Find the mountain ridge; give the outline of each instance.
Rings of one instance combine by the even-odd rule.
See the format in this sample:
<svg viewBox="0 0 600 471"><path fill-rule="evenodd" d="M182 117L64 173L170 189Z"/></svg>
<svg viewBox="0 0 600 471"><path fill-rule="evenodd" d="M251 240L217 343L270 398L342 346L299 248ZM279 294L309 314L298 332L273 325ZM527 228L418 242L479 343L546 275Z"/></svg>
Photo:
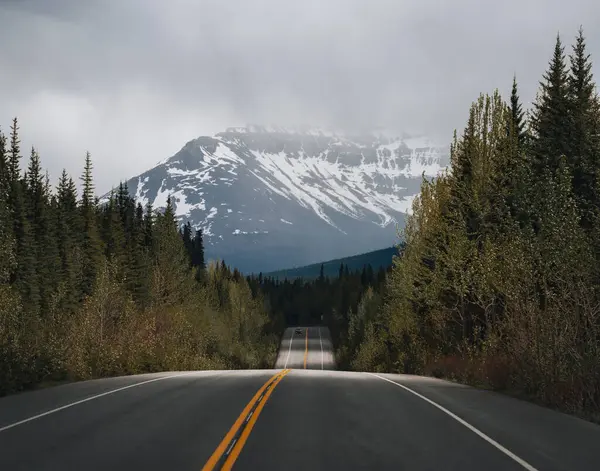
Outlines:
<svg viewBox="0 0 600 471"><path fill-rule="evenodd" d="M319 128L295 128L249 125L190 140L176 154L161 161L153 168L127 181L129 191L141 204L151 203L156 210L165 206L169 194L181 224L189 221L194 228L203 230L208 258L221 259L245 272L271 271L288 266L300 266L353 253L366 252L397 243L397 225L401 226L415 196L419 192L422 175L434 177L447 166L449 159L448 146L433 145L426 137L401 135L390 137L382 133L350 135Z"/></svg>
<svg viewBox="0 0 600 471"><path fill-rule="evenodd" d="M309 280L317 278L320 274L321 265L325 276L329 278L338 276L341 263L351 271L361 270L366 265L370 265L375 272L382 268L387 269L392 265L393 257L399 253L398 247L394 246L373 251L324 261L300 267L294 267L261 274L265 278L272 278L281 281L285 279L292 281L299 278Z"/></svg>

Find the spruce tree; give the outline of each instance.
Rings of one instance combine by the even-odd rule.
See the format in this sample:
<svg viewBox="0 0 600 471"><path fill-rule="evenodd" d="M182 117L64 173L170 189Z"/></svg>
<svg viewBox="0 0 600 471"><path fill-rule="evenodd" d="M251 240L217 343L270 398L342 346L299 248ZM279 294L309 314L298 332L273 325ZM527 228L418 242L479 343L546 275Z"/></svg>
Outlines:
<svg viewBox="0 0 600 471"><path fill-rule="evenodd" d="M192 242L193 247L192 252L193 253L192 260L192 266L197 267L201 270L205 270L205 255L204 250L203 231L200 227L195 233L194 238Z"/></svg>
<svg viewBox="0 0 600 471"><path fill-rule="evenodd" d="M522 110L522 106L519 99L516 75L513 78L513 82L510 101L510 108L512 119L513 132L515 133L520 147L523 147L525 142L526 134L524 115L524 111Z"/></svg>
<svg viewBox="0 0 600 471"><path fill-rule="evenodd" d="M186 250L189 256L190 260L190 265L193 265L193 248L192 231L191 224L188 220L181 229L181 236Z"/></svg>
<svg viewBox="0 0 600 471"><path fill-rule="evenodd" d="M168 196L166 209L163 214L157 216L153 234L154 244L154 261L152 283L152 301L154 305L173 305L185 299L189 296L193 287L189 282L194 280L190 277L189 260L178 229L171 198Z"/></svg>
<svg viewBox="0 0 600 471"><path fill-rule="evenodd" d="M15 248L15 240L13 230L13 224L11 210L9 201L8 163L6 159L6 148L5 150L6 141L5 137L0 130L0 285L8 283L11 275L14 271L16 263Z"/></svg>
<svg viewBox="0 0 600 471"><path fill-rule="evenodd" d="M77 203L77 191L75 183L63 168L57 187L57 197L55 219L55 225L58 254L60 262L59 272L64 294L61 306L66 312L71 312L75 309L79 294L79 288L77 280L79 269L76 258L81 230L80 218Z"/></svg>
<svg viewBox="0 0 600 471"><path fill-rule="evenodd" d="M124 274L122 271L125 265L125 237L122 217L119 196L111 192L108 204L103 207L103 218L102 237L105 249L104 254L108 260L115 263L122 275Z"/></svg>
<svg viewBox="0 0 600 471"><path fill-rule="evenodd" d="M142 206L139 202L136 207L131 233L128 238L127 247L127 263L128 267L127 286L134 299L140 306L145 307L149 301L150 289L150 267L149 252L145 242L144 211Z"/></svg>
<svg viewBox="0 0 600 471"><path fill-rule="evenodd" d="M36 279L36 269L35 246L31 224L28 218L27 191L27 181L21 177L20 159L21 161L19 131L17 119L15 118L11 126L10 145L8 164L8 201L11 212L13 224L13 232L16 242L16 264L15 269L11 276L11 282L15 283L21 295L26 308L35 311L39 305L39 285Z"/></svg>
<svg viewBox="0 0 600 471"><path fill-rule="evenodd" d="M82 195L80 203L80 210L83 233L83 264L82 271L81 290L84 295L91 294L95 280L97 271L102 259L102 243L99 235L96 212L97 208L94 193L94 186L92 174L92 166L91 155L87 151L85 159L84 171L81 178L82 182Z"/></svg>
<svg viewBox="0 0 600 471"><path fill-rule="evenodd" d="M35 280L38 284L42 310L46 311L51 296L59 281L57 276L58 258L56 240L53 236L50 204L50 196L42 169L38 153L32 147L27 172L27 209L28 219L32 229L34 248L33 269Z"/></svg>
<svg viewBox="0 0 600 471"><path fill-rule="evenodd" d="M8 161L7 156L8 158L6 147L6 138L0 128L0 185L6 192L8 191L9 179L8 169L9 169ZM5 197L9 196L6 193Z"/></svg>
<svg viewBox="0 0 600 471"><path fill-rule="evenodd" d="M20 141L18 132L19 130L18 121L16 117L13 120L11 127L10 142L10 149L8 163L8 167L9 181L14 182L19 181L20 177L20 161L21 157L20 152Z"/></svg>
<svg viewBox="0 0 600 471"><path fill-rule="evenodd" d="M153 207L151 202L148 202L145 209L144 218L144 226L143 230L144 234L144 245L148 248L151 252L153 248L153 228L155 219Z"/></svg>
<svg viewBox="0 0 600 471"><path fill-rule="evenodd" d="M570 69L568 79L569 113L572 118L572 133L570 137L571 162L574 192L581 213L583 227L591 229L600 200L596 190L596 181L598 177L598 160L600 148L598 138L600 131L594 114L596 105L595 86L593 79L591 58L587 52L583 31L580 27L570 59Z"/></svg>
<svg viewBox="0 0 600 471"><path fill-rule="evenodd" d="M570 104L567 72L563 47L559 36L557 36L553 56L540 84L540 94L534 105L532 117L532 126L533 134L532 151L534 159L534 167L536 174L541 175L544 168L548 168L552 173L558 169L561 156L566 156L571 167L572 151L570 147L572 131L572 117L570 111Z"/></svg>

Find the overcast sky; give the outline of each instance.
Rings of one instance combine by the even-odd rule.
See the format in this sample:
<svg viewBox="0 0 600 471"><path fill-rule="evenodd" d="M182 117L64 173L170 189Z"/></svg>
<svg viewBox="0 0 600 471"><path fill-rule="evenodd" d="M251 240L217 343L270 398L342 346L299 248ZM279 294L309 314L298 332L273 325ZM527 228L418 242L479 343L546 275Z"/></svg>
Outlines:
<svg viewBox="0 0 600 471"><path fill-rule="evenodd" d="M480 92L490 92L496 87L506 94L516 71L525 103L532 100L559 31L569 48L580 24L585 28L590 53L600 61L600 4L595 0L450 0L0 0L0 124L6 132L12 116L19 116L25 157L34 144L53 178L64 168L78 177L86 149L93 155L98 193L153 166L158 161L177 152L190 139L246 123L330 125L345 128L384 126L398 131L423 132L446 144L455 128L463 129L469 105Z"/></svg>

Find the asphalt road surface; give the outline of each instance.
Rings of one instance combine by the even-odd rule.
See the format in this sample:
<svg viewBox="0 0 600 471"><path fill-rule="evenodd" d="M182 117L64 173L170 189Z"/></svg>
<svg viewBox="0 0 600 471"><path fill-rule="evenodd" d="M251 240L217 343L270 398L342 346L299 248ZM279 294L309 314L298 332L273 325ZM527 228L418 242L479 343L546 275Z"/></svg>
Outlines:
<svg viewBox="0 0 600 471"><path fill-rule="evenodd" d="M600 470L600 426L498 394L421 376L336 372L327 328L311 327L285 331L275 370L174 372L79 382L0 398L0 470L166 470L173 471L225 469L254 470L548 470Z"/></svg>

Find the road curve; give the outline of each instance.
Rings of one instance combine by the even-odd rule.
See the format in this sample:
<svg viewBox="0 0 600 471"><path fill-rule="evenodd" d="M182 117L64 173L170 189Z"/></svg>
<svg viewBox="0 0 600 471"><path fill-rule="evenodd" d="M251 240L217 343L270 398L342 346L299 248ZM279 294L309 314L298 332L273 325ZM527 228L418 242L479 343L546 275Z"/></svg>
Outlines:
<svg viewBox="0 0 600 471"><path fill-rule="evenodd" d="M276 370L171 372L81 382L0 398L0 470L196 470L228 469L253 470L366 470L600 470L600 426L498 394L430 378L402 375L335 372L329 333L315 326L296 335L292 329L284 334Z"/></svg>

